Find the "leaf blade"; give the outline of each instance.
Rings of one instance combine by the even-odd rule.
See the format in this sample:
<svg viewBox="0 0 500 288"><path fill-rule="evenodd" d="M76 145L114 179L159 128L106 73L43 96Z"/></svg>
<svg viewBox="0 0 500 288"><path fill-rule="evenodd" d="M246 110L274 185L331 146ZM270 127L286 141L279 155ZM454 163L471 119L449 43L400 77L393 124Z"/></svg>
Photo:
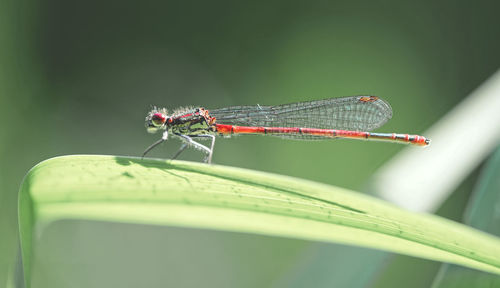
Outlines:
<svg viewBox="0 0 500 288"><path fill-rule="evenodd" d="M500 274L500 248L499 239L451 221L430 215L417 214L404 211L380 200L340 188L288 177L236 168L185 162L106 156L67 156L47 160L34 167L27 175L21 189L20 219L24 264L29 284L30 234L59 219L83 219L191 227L252 233L348 244L385 250L420 257L459 264L489 272Z"/></svg>

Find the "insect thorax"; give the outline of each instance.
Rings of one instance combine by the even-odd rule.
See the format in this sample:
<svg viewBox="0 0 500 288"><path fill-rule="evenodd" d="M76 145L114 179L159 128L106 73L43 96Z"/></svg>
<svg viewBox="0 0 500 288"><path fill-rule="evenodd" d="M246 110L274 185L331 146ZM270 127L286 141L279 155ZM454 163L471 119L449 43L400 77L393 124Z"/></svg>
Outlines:
<svg viewBox="0 0 500 288"><path fill-rule="evenodd" d="M171 132L175 134L179 134L191 136L214 134L215 130L214 124L216 119L209 115L208 111L203 108L196 108L185 112L172 117L172 122L170 125Z"/></svg>

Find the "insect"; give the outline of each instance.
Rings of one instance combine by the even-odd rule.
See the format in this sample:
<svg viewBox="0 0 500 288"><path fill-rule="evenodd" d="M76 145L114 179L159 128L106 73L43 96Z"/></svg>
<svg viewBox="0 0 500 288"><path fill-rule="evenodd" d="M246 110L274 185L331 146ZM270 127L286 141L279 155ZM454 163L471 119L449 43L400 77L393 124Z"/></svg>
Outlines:
<svg viewBox="0 0 500 288"><path fill-rule="evenodd" d="M173 155L172 159L177 158L189 145L206 153L205 161L211 163L216 135L228 137L239 134L256 134L277 136L288 139L319 140L341 138L383 141L426 146L430 144L430 140L422 136L405 134L364 132L378 128L392 118L392 108L387 102L377 96L350 96L352 97L333 98L272 106L236 106L211 110L200 107L180 109L169 115L165 108L159 109L155 107L148 114L146 118L147 131L151 133L163 131L162 137L144 151L142 158L152 149L168 139L169 134L174 135L184 141L179 150ZM209 147L194 141L207 139L212 141Z"/></svg>

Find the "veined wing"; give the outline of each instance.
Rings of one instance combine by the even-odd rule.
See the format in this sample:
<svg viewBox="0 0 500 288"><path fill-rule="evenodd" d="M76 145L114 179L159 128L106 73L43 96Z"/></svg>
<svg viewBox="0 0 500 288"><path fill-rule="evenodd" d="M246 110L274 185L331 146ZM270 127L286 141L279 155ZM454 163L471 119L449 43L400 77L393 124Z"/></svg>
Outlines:
<svg viewBox="0 0 500 288"><path fill-rule="evenodd" d="M218 109L210 110L210 115L216 118L216 123L223 124L245 126L280 127L295 127L344 130L369 131L380 127L392 117L392 108L388 103L380 98L373 96L351 96L353 97L331 98L327 99L271 106L236 106Z"/></svg>

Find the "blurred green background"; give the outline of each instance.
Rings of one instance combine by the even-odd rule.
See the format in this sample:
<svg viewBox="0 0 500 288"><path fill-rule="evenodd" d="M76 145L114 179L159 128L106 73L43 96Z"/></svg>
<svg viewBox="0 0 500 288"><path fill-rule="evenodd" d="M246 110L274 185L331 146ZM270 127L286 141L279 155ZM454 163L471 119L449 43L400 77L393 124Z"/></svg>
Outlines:
<svg viewBox="0 0 500 288"><path fill-rule="evenodd" d="M0 286L14 272L18 255L17 200L18 187L27 171L38 162L51 157L70 154L105 154L137 156L159 136L146 134L143 120L151 104L171 108L199 104L209 109L232 105L260 104L265 105L349 95L376 95L390 101L395 115L380 131L421 133L499 68L500 60L500 26L498 22L499 1L319 1L136 1L48 1L0 0L0 255ZM213 163L286 174L362 191L374 171L403 147L398 145L350 141L296 142L269 137L244 136L231 139L217 139ZM268 247L294 246L297 253L311 256L318 251L307 241L287 242L283 239ZM181 144L173 139L150 155L167 159ZM202 157L198 151L187 151L180 159L199 161ZM446 211L456 211L455 204L448 204ZM451 214L443 213L447 217L459 217L460 213ZM246 243L255 243L251 236Z"/></svg>

